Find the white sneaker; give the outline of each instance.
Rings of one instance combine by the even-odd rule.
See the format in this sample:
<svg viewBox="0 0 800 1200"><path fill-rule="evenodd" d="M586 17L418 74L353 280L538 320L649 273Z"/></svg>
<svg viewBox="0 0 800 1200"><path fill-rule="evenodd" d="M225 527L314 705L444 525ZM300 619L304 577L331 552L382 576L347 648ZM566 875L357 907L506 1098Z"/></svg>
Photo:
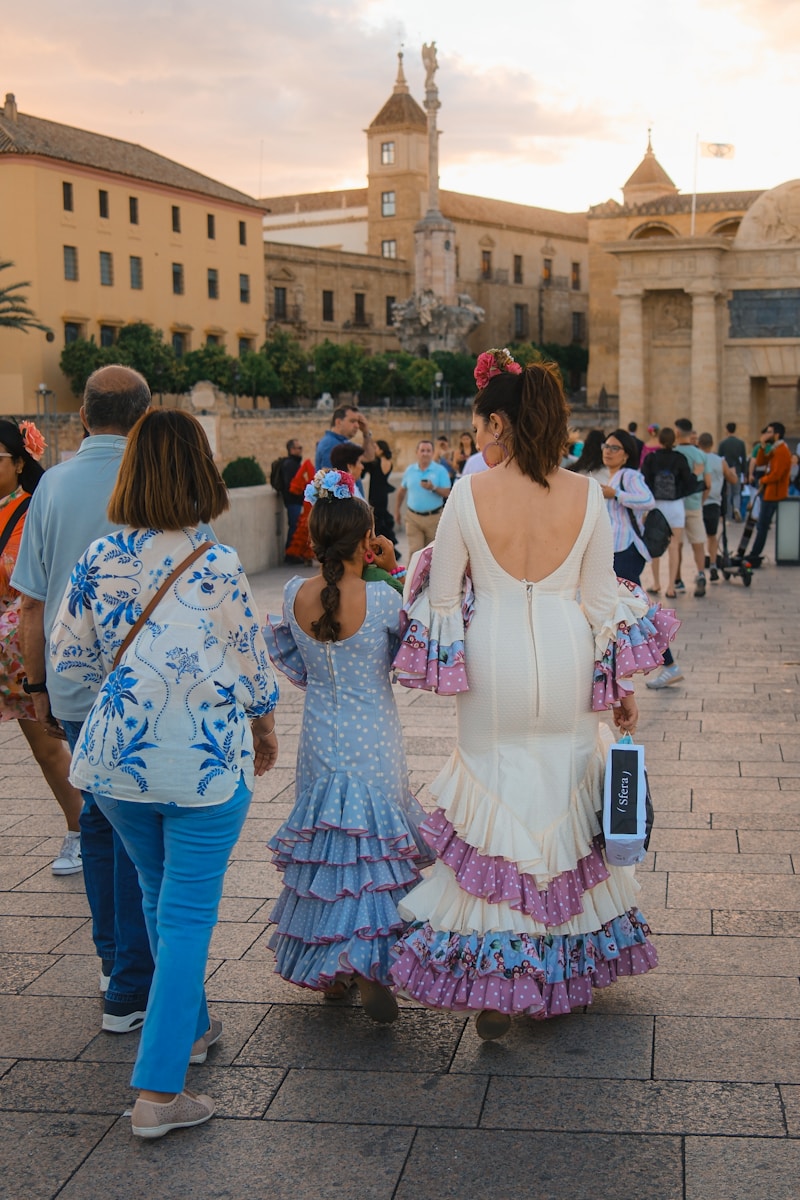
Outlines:
<svg viewBox="0 0 800 1200"><path fill-rule="evenodd" d="M68 831L63 841L59 855L53 862L51 868L53 875L62 876L75 874L83 870L80 832Z"/></svg>
<svg viewBox="0 0 800 1200"><path fill-rule="evenodd" d="M659 690L664 688L683 679L684 676L678 663L674 663L670 665L663 667L655 678L646 680L646 686L650 689Z"/></svg>

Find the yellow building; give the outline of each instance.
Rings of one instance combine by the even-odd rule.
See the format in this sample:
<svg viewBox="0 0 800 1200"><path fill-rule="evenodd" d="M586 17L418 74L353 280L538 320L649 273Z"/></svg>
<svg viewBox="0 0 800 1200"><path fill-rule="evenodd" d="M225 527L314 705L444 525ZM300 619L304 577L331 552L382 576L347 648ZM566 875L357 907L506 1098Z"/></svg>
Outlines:
<svg viewBox="0 0 800 1200"><path fill-rule="evenodd" d="M10 93L0 111L0 257L15 262L2 282L31 281L25 290L30 307L53 334L0 329L0 412L20 414L35 412L46 388L47 402L62 411L77 405L58 366L63 344L83 336L111 346L121 325L144 320L162 330L179 354L216 342L232 354L261 345L265 324L262 207L255 199L140 146L21 113Z"/></svg>

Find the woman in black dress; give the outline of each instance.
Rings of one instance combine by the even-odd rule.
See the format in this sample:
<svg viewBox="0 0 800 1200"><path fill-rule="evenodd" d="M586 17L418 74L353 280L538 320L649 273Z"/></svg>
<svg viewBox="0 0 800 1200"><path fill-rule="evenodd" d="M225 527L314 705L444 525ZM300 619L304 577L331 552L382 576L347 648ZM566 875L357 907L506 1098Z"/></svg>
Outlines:
<svg viewBox="0 0 800 1200"><path fill-rule="evenodd" d="M364 464L364 473L369 475L369 502L374 512L375 532L376 536L386 536L396 547L397 543L393 517L389 511L388 504L389 495L396 489L389 483L389 477L393 468L392 453L389 445L385 440L380 439L376 441L376 456L374 460Z"/></svg>

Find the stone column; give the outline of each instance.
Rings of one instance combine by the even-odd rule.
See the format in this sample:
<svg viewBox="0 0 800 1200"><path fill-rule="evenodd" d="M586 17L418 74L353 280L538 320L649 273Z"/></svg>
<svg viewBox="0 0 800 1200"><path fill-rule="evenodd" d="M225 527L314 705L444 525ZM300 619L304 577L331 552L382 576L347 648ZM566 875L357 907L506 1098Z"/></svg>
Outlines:
<svg viewBox="0 0 800 1200"><path fill-rule="evenodd" d="M646 422L645 395L643 318L642 304L644 291L637 289L616 292L620 300L619 349L619 395L620 425L624 427L631 421L637 421L641 429Z"/></svg>
<svg viewBox="0 0 800 1200"><path fill-rule="evenodd" d="M720 434L719 357L717 342L717 292L712 289L692 291L691 390L691 417L694 428L698 433L708 431L716 439Z"/></svg>

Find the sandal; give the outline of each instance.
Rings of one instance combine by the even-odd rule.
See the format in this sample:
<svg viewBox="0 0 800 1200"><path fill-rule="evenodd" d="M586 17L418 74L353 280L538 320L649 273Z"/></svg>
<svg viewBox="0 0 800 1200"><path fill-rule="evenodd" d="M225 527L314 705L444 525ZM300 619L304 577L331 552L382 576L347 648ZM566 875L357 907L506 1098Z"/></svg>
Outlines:
<svg viewBox="0 0 800 1200"><path fill-rule="evenodd" d="M649 594L657 596L660 595L660 587L649 587L647 590Z"/></svg>
<svg viewBox="0 0 800 1200"><path fill-rule="evenodd" d="M329 986L323 989L323 999L332 1003L340 1003L346 1000L355 982L354 978L351 974L350 976L343 976L337 979Z"/></svg>
<svg viewBox="0 0 800 1200"><path fill-rule="evenodd" d="M511 1018L510 1014L492 1010L483 1010L476 1015L475 1022L476 1032L481 1039L487 1041L499 1039L507 1033L511 1025Z"/></svg>
<svg viewBox="0 0 800 1200"><path fill-rule="evenodd" d="M677 598L677 594L675 591L671 591L671 593L668 589L665 593L665 598L670 599Z"/></svg>
<svg viewBox="0 0 800 1200"><path fill-rule="evenodd" d="M397 1020L399 1010L396 999L389 988L374 981L358 975L355 981L358 987L364 1012L374 1021L381 1024L390 1024Z"/></svg>

